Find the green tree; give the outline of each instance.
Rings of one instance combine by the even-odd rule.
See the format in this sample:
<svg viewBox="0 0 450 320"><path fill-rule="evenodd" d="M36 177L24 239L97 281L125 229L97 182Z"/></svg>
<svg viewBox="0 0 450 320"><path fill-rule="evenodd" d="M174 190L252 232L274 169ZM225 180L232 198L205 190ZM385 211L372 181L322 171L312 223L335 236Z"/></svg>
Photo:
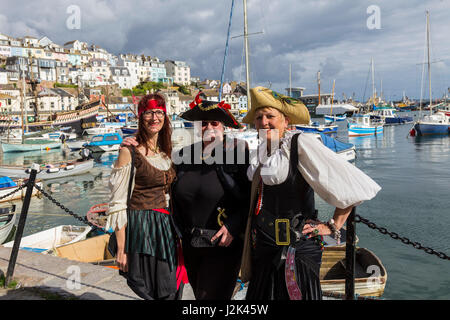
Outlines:
<svg viewBox="0 0 450 320"><path fill-rule="evenodd" d="M190 89L186 86L184 85L180 85L178 89L178 91L186 95L190 95L191 93Z"/></svg>

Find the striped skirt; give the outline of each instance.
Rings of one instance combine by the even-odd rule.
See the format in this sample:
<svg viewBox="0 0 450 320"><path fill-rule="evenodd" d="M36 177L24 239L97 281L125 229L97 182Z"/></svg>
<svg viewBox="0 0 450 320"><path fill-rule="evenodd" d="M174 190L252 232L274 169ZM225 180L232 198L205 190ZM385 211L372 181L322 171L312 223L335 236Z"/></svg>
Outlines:
<svg viewBox="0 0 450 320"><path fill-rule="evenodd" d="M128 221L126 231L126 251L128 258L128 272L123 274L127 279L128 284L135 293L144 299L176 299L177 287L176 271L177 265L177 251L176 240L172 231L169 214L153 210L129 210L127 215Z"/></svg>

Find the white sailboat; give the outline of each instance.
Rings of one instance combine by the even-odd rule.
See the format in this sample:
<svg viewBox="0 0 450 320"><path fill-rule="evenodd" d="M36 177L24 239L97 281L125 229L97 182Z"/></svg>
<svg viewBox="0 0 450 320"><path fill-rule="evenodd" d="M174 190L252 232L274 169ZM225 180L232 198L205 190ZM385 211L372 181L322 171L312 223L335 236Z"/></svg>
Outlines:
<svg viewBox="0 0 450 320"><path fill-rule="evenodd" d="M430 31L429 10L426 14L427 38L427 61L429 84L429 104L430 114L426 115L415 123L410 131L410 136L442 135L446 135L450 134L450 113L444 112L437 112L433 114L433 109L438 108L438 105L434 106L432 104L431 76L430 53Z"/></svg>

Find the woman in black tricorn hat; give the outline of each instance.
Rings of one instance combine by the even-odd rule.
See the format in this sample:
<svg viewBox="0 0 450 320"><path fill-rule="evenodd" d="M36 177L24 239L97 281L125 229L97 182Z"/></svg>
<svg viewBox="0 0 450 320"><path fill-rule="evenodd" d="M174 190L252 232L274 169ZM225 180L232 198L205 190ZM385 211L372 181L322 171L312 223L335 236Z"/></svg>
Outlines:
<svg viewBox="0 0 450 320"><path fill-rule="evenodd" d="M249 154L245 142L239 143L235 140L230 143L224 135L224 127L241 128L229 110L228 104L203 100L200 92L190 105L191 109L181 115L182 118L191 121L201 121L202 129L202 141L192 144L181 149L177 155L182 159L181 163L176 165L177 178L172 187L173 196L172 201L175 225L182 238L183 255L189 281L197 300L229 300L232 296L239 273L246 217L248 211L250 184L246 176L246 172L249 164ZM222 156L218 156L218 152L223 152ZM230 157L229 152L233 153Z"/></svg>
<svg viewBox="0 0 450 320"><path fill-rule="evenodd" d="M173 213L171 217L176 231L181 238L185 268L196 299L201 300L231 300L237 280L240 268L246 219L249 208L250 184L246 174L249 164L249 150L244 141L226 139L224 135L225 126L237 129L242 127L229 111L230 107L228 104L205 100L205 95L201 91L190 105L190 109L180 116L184 119L201 123L201 141L188 145L172 155L176 171L176 178L172 186L171 208ZM135 144L134 138L126 138L123 145Z"/></svg>

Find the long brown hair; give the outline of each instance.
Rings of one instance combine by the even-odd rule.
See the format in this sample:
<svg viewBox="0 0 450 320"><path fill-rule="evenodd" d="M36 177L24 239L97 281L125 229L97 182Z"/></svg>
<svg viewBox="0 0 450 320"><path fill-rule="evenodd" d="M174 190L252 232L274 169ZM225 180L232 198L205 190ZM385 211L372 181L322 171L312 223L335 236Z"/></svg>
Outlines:
<svg viewBox="0 0 450 320"><path fill-rule="evenodd" d="M158 133L157 145L170 159L172 151L172 140L171 142L172 129L170 121L166 113L165 113L163 126ZM150 133L147 127L144 123L143 116L144 113L142 112L139 117L138 124L138 130L136 134L136 140L139 144L144 146L146 150L146 155L148 152L148 143L147 143L150 139ZM148 103L148 101L153 99L157 101L159 106L165 106L165 100L163 96L159 94L150 94L143 96L139 103L138 109L145 109Z"/></svg>

